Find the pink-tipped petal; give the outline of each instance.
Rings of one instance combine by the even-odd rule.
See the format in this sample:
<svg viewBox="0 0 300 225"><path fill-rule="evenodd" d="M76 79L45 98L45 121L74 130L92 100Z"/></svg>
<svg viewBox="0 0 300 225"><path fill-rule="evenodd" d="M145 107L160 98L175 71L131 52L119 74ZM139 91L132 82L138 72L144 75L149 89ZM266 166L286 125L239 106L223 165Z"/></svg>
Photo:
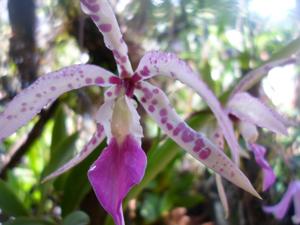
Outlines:
<svg viewBox="0 0 300 225"><path fill-rule="evenodd" d="M104 128L101 124L98 123L97 125L97 129L96 131L88 143L86 144L81 152L68 162L57 170L46 177L44 178L42 182L45 182L54 178L66 172L77 165L85 159L98 145L102 142L105 137Z"/></svg>
<svg viewBox="0 0 300 225"><path fill-rule="evenodd" d="M144 79L146 79L156 75L162 75L178 79L178 80L192 88L204 99L215 115L219 123L219 125L230 148L234 161L237 162L239 161L239 145L235 136L232 124L227 116L218 100L213 93L201 79L197 73L193 72L191 68L183 61L178 58L175 54L169 53L165 53L158 51L153 51L145 54L141 60L135 73L138 74Z"/></svg>
<svg viewBox="0 0 300 225"><path fill-rule="evenodd" d="M272 213L277 219L282 219L286 214L289 207L291 201L295 193L300 191L300 181L294 181L290 182L288 189L279 203L273 206L265 206L264 205L263 210L268 213Z"/></svg>
<svg viewBox="0 0 300 225"><path fill-rule="evenodd" d="M146 164L146 155L134 137L129 134L121 145L118 144L116 139L112 138L107 148L102 153L100 156L91 167L88 173L89 180L94 190L99 201L103 207L113 218L116 225L125 225L122 210L122 201L132 187L140 182L144 175Z"/></svg>
<svg viewBox="0 0 300 225"><path fill-rule="evenodd" d="M115 59L118 65L118 69L121 76L125 77L131 75L133 71L128 57L128 48L124 40L117 21L113 11L108 1L106 0L96 0L92 1L86 0L81 0L81 7L84 12L89 15L103 35L106 46L112 51Z"/></svg>
<svg viewBox="0 0 300 225"><path fill-rule="evenodd" d="M242 93L238 93L233 96L228 103L227 108L229 113L237 117L241 120L256 124L256 125L261 127L266 128L274 132L287 135L287 131L285 125L274 115L270 109L256 98L247 93L243 92Z"/></svg>
<svg viewBox="0 0 300 225"><path fill-rule="evenodd" d="M239 169L217 146L213 144L203 135L193 130L181 119L170 105L170 103L164 92L148 83L141 81L136 89L135 94L142 105L149 114L158 124L168 136L174 140L179 145L198 160L208 167L212 169L217 173L243 189L258 197L259 196L247 178Z"/></svg>
<svg viewBox="0 0 300 225"><path fill-rule="evenodd" d="M86 86L95 85L102 86L111 86L108 81L109 77L114 76L113 74L97 66L91 65L74 65L52 73L47 74L41 77L31 85L15 97L6 107L4 111L0 116L0 139L4 138L14 133L17 129L25 124L37 114L43 107L52 102L63 93ZM100 77L105 81L100 84L95 81Z"/></svg>
<svg viewBox="0 0 300 225"><path fill-rule="evenodd" d="M266 151L265 147L261 146L262 145L255 144L251 143L253 144L249 144L249 146L252 152L254 153L255 159L258 165L262 168L263 172L263 191L265 191L271 187L274 183L276 179L276 176L272 168L268 162L265 158Z"/></svg>

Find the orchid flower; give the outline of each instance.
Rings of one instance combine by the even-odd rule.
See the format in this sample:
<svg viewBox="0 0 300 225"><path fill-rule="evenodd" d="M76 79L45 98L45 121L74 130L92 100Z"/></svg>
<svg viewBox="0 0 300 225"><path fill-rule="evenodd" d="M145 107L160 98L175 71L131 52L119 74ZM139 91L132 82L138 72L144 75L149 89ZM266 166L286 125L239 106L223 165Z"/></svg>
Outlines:
<svg viewBox="0 0 300 225"><path fill-rule="evenodd" d="M293 200L294 206L295 215L292 218L293 223L296 224L300 224L300 180L296 180L291 182L290 183L286 192L279 203L273 206L264 206L263 208L264 212L268 213L272 213L278 220L283 219L287 212L292 199Z"/></svg>
<svg viewBox="0 0 300 225"><path fill-rule="evenodd" d="M189 66L173 54L160 52L149 52L142 58L136 70L132 69L129 59L127 46L124 41L112 9L108 1L104 0L81 0L81 9L90 16L104 37L105 44L112 52L118 67L119 77L102 68L94 65L73 65L52 73L47 74L41 77L30 86L24 90L9 103L0 117L0 139L9 136L35 116L44 106L52 102L62 94L69 91L87 86L109 87L105 93L105 101L96 114L95 119L97 126L96 131L91 139L79 154L45 179L48 180L62 174L82 161L107 137L108 145L90 168L88 172L88 178L99 201L103 207L113 218L116 225L125 225L122 209L122 201L131 188L140 182L144 175L147 157L141 147L141 140L143 133L139 120L140 118L135 107L135 97L166 134L185 150L205 165L241 188L259 197L247 178L231 160L215 145L202 134L195 131L186 124L176 113L163 91L147 82L145 80L156 75L163 75L177 79L191 87L204 98L217 118L228 145L237 153L238 147L230 121L217 99L197 74L192 71Z"/></svg>
<svg viewBox="0 0 300 225"><path fill-rule="evenodd" d="M232 115L238 119L239 130L241 134L244 138L246 142L248 147L253 153L256 161L258 165L262 168L263 172L263 192L270 188L275 181L276 177L271 167L268 162L265 158L266 150L263 146L256 144L258 136L257 126L268 129L273 132L286 135L287 131L283 119L277 113L256 98L245 92L241 92L235 94L229 101L227 105L227 110L230 115Z"/></svg>

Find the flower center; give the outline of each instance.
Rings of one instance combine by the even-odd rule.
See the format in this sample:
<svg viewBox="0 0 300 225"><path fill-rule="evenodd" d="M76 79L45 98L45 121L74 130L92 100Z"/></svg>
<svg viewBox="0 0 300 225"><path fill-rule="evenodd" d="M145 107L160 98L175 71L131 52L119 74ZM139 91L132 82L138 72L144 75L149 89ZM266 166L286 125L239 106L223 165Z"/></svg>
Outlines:
<svg viewBox="0 0 300 225"><path fill-rule="evenodd" d="M132 98L133 96L134 90L138 81L140 80L140 76L133 74L133 76L120 78L119 77L115 77L111 78L110 82L113 84L116 84L120 90L124 89L123 90L128 97Z"/></svg>

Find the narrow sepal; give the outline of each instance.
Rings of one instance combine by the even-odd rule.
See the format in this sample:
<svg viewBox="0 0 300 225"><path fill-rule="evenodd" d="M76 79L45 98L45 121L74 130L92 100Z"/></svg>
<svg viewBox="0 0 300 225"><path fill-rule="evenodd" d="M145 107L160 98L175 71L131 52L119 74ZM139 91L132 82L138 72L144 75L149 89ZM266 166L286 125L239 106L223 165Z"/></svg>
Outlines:
<svg viewBox="0 0 300 225"><path fill-rule="evenodd" d="M158 88L146 82L141 81L138 85L135 94L142 105L152 118L155 120L165 133L184 149L198 160L211 169L233 183L245 190L258 197L260 197L247 178L231 160L215 145L207 139L204 135L193 130L181 119L170 105L169 101L165 94Z"/></svg>
<svg viewBox="0 0 300 225"><path fill-rule="evenodd" d="M104 128L101 124L100 125L98 122L96 131L90 140L84 147L82 151L72 159L57 170L46 177L44 178L42 182L45 182L54 178L66 172L77 165L81 162L102 142L105 137Z"/></svg>
<svg viewBox="0 0 300 225"><path fill-rule="evenodd" d="M158 51L153 51L145 54L141 60L136 70L136 74L142 78L140 79L147 79L156 75L162 75L170 77L177 79L183 83L190 87L198 93L205 101L211 109L216 117L218 121L219 125L222 130L224 136L230 148L234 161L237 162L239 161L239 154L240 148L236 138L234 132L233 128L228 116L224 111L220 103L216 97L213 93L203 81L198 74L194 72L186 63L178 58L175 54L169 53L165 53Z"/></svg>
<svg viewBox="0 0 300 225"><path fill-rule="evenodd" d="M76 65L67 67L56 72L50 73L42 76L30 86L19 93L6 107L0 116L0 139L4 138L14 133L17 129L25 124L30 120L38 113L39 113L44 106L51 103L62 94L71 90L80 88L86 86L94 85L103 86L110 86L109 79L113 74L97 66L91 65Z"/></svg>
<svg viewBox="0 0 300 225"><path fill-rule="evenodd" d="M112 51L115 59L118 65L119 72L121 73L121 76L128 76L132 74L132 68L128 56L128 48L124 40L117 21L113 11L108 1L106 0L81 0L81 7L84 12L89 15L103 35L106 46Z"/></svg>

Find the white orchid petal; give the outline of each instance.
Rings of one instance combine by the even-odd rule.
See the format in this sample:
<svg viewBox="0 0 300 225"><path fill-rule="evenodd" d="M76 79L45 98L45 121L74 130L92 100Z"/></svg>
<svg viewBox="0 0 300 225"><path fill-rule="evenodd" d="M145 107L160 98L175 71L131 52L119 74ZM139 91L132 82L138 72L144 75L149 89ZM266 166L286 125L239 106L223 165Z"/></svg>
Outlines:
<svg viewBox="0 0 300 225"><path fill-rule="evenodd" d="M245 190L258 197L260 197L252 186L248 179L232 161L215 145L211 142L203 135L193 130L181 119L170 105L170 103L164 92L148 83L141 81L138 85L135 94L142 105L149 114L158 124L170 138L171 138L180 146L202 163L233 183Z"/></svg>
<svg viewBox="0 0 300 225"><path fill-rule="evenodd" d="M285 126L272 112L269 108L256 98L245 92L241 92L234 95L229 101L227 106L228 112L239 118L240 120L249 122L261 127L266 128L274 132L287 135L287 131Z"/></svg>
<svg viewBox="0 0 300 225"><path fill-rule="evenodd" d="M95 65L75 65L73 66L67 67L58 71L47 74L41 77L27 88L20 92L6 107L4 111L0 116L0 124L1 128L0 135L0 139L4 138L14 133L17 129L25 124L37 114L45 106L53 101L62 94L71 90L81 88L81 87L95 85L105 87L110 86L109 79L115 75Z"/></svg>
<svg viewBox="0 0 300 225"><path fill-rule="evenodd" d="M81 7L84 12L89 15L103 35L106 46L112 51L115 59L118 65L119 72L121 72L121 76L128 76L132 74L132 68L128 56L128 48L124 40L117 21L113 11L108 1L106 0L96 0L92 1L86 0L81 0Z"/></svg>
<svg viewBox="0 0 300 225"><path fill-rule="evenodd" d="M90 153L94 151L97 146L103 141L105 137L104 128L101 124L98 123L97 125L97 129L95 133L88 143L85 145L82 151L68 162L51 174L44 178L42 182L45 182L54 178L66 172L77 165L85 159Z"/></svg>
<svg viewBox="0 0 300 225"><path fill-rule="evenodd" d="M224 111L218 100L213 93L201 79L199 75L192 71L192 69L183 61L178 58L175 54L169 53L165 53L158 51L153 51L145 54L141 60L135 73L142 78L140 79L146 79L156 75L162 75L175 78L187 85L196 91L205 101L211 109L215 115L223 132L225 138L229 146L232 153L232 156L235 162L239 162L239 145L235 136L232 124L229 119L227 115Z"/></svg>

